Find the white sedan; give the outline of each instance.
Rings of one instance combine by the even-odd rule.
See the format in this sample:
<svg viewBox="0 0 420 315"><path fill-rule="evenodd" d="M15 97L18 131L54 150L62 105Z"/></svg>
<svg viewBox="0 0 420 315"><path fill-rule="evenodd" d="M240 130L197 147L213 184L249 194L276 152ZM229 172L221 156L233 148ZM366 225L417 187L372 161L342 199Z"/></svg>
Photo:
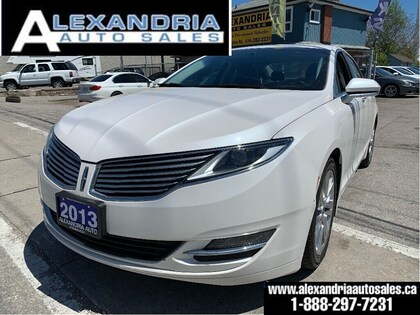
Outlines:
<svg viewBox="0 0 420 315"><path fill-rule="evenodd" d="M369 166L372 158L378 114L375 98L381 88L375 81L362 78L356 63L344 50L333 46L313 45L272 45L233 50L232 56L212 56L200 58L172 75L159 87L123 97L106 99L77 109L64 116L52 129L43 152L39 170L39 186L45 222L48 229L62 244L88 258L117 268L148 275L186 281L223 285L236 285L272 279L295 272L302 268L317 269L326 254L338 200L357 169Z"/></svg>
<svg viewBox="0 0 420 315"><path fill-rule="evenodd" d="M80 83L78 91L78 97L79 101L85 101L90 102L106 98L123 94L129 94L137 92L142 89L150 87L152 81L151 81L143 75L131 72L108 72L92 79L86 83Z"/></svg>

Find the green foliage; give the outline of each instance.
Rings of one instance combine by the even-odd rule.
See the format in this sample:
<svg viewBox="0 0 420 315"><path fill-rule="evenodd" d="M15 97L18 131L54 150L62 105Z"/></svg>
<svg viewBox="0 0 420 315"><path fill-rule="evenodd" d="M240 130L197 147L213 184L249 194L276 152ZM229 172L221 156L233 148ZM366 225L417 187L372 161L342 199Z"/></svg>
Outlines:
<svg viewBox="0 0 420 315"><path fill-rule="evenodd" d="M378 62L379 65L388 65L388 56L391 54L401 54L410 57L412 60L417 61L419 48L419 37L418 26L415 20L412 19L407 16L401 6L399 0L393 0L388 10L382 30L379 35L371 28L368 29L367 41L366 45L371 48L374 48L377 54Z"/></svg>

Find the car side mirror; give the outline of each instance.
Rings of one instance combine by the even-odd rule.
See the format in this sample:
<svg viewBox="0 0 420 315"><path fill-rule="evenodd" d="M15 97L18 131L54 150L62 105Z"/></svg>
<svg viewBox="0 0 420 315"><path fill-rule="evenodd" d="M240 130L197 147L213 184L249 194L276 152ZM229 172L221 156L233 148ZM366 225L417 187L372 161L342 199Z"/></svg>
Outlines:
<svg viewBox="0 0 420 315"><path fill-rule="evenodd" d="M379 94L380 90L380 85L375 81L371 79L355 78L350 81L346 87L346 94L342 97L342 101L347 104L348 104L356 98L375 96Z"/></svg>
<svg viewBox="0 0 420 315"><path fill-rule="evenodd" d="M156 79L154 82L153 80L153 84L152 87L158 87L160 83L161 84L167 79L165 78L160 78Z"/></svg>
<svg viewBox="0 0 420 315"><path fill-rule="evenodd" d="M401 75L397 72L394 72L393 74L394 76L398 76Z"/></svg>

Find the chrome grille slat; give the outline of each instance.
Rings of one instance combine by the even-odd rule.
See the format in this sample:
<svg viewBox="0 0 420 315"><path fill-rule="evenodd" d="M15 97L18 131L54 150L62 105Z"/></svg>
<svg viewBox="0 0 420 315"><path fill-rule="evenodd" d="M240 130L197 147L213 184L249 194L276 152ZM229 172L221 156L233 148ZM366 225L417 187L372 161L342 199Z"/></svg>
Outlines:
<svg viewBox="0 0 420 315"><path fill-rule="evenodd" d="M188 168L194 168L198 165L202 164L203 163L201 160L200 162L185 164L173 164L157 166L143 167L135 167L125 168L121 167L113 169L101 169L101 172L105 173L128 172L150 171L157 170L177 169Z"/></svg>
<svg viewBox="0 0 420 315"><path fill-rule="evenodd" d="M73 181L74 175L73 177L67 174L62 170L61 171L58 167L51 163L49 163L49 171L53 171L56 175L61 176L61 180L67 184L72 184L72 179ZM49 161L48 159L47 161ZM68 181L65 181L66 180Z"/></svg>
<svg viewBox="0 0 420 315"><path fill-rule="evenodd" d="M219 151L173 153L149 156L122 158L101 162L94 180L93 192L112 199L137 199L155 197L159 197L185 181L185 179L196 171L215 156Z"/></svg>
<svg viewBox="0 0 420 315"><path fill-rule="evenodd" d="M72 151L67 147L53 134L47 146L45 160L45 170L47 174L51 179L64 188L71 189L75 189L76 187L81 161L78 155Z"/></svg>
<svg viewBox="0 0 420 315"><path fill-rule="evenodd" d="M150 183L159 182L178 181L186 177L186 175L182 175L184 176L172 177L151 178L150 177L146 178L126 179L123 178L119 179L120 184L129 183L137 183L152 182ZM115 184L115 180L107 179L101 179L97 181L97 185Z"/></svg>
<svg viewBox="0 0 420 315"><path fill-rule="evenodd" d="M144 176L151 177L164 176L169 175L167 176L174 175L178 175L178 174L182 175L186 173L189 173L195 170L195 168L190 168L192 169L184 170L165 171L161 174L158 172L147 172L128 174L130 173L118 174L119 173L114 174L108 173L101 174L101 178L118 179L130 177L140 177Z"/></svg>
<svg viewBox="0 0 420 315"><path fill-rule="evenodd" d="M185 158L161 159L163 160L159 161L147 159L144 159L144 161L137 161L133 160L133 161L122 162L116 163L112 165L113 168L130 166L134 167L138 165L144 166L149 165L157 165L165 163L166 164L171 164L171 163L175 164L181 162L183 163L189 161L194 161L201 162L211 156L211 154L207 154L209 155L201 156L197 156Z"/></svg>
<svg viewBox="0 0 420 315"><path fill-rule="evenodd" d="M67 166L74 170L76 172L78 172L78 168L77 163L74 162L74 161L67 158L60 152L53 147L51 147L50 150L51 151L55 154L50 157L54 159L58 159L65 160L67 163L68 161Z"/></svg>
<svg viewBox="0 0 420 315"><path fill-rule="evenodd" d="M61 169L60 161L58 161L52 157L50 156L47 158L49 163L51 163L51 167L52 166L59 170ZM73 177L77 177L78 175L78 171L76 171L72 168L69 168L67 165L66 173L73 176Z"/></svg>

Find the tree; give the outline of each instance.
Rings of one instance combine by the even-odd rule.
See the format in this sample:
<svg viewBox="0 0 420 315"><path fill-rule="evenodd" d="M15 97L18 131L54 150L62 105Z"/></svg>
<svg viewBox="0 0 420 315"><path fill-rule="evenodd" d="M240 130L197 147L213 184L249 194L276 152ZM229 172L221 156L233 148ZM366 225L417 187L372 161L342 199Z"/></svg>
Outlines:
<svg viewBox="0 0 420 315"><path fill-rule="evenodd" d="M419 41L418 24L414 19L410 18L406 15L399 2L399 0L393 0L388 10L382 30L379 35L369 26L366 46L374 48L377 54L378 62L379 65L388 65L388 56L391 54L402 54L407 56L416 61L418 57Z"/></svg>

